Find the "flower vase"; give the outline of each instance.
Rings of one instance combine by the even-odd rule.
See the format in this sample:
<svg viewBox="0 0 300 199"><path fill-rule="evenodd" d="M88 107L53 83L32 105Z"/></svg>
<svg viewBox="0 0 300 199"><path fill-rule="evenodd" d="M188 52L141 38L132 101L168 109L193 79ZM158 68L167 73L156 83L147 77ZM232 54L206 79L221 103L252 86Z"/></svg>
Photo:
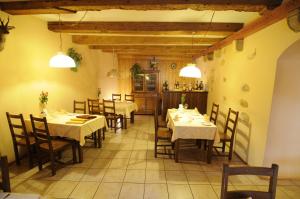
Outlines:
<svg viewBox="0 0 300 199"><path fill-rule="evenodd" d="M48 104L44 103L40 103L40 114L42 117L46 117L48 113L47 108L46 110L46 105Z"/></svg>

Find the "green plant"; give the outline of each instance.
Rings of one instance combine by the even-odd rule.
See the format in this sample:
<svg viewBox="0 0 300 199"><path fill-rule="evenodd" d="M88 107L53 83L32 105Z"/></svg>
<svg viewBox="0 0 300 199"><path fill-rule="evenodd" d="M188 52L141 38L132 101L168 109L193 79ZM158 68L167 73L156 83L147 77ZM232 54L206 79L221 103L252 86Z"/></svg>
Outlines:
<svg viewBox="0 0 300 199"><path fill-rule="evenodd" d="M142 73L142 69L140 65L137 63L135 63L135 65L134 63L130 69L131 73L132 73L133 77L135 77L139 74Z"/></svg>
<svg viewBox="0 0 300 199"><path fill-rule="evenodd" d="M71 57L74 61L76 65L76 67L75 68L71 68L72 71L76 72L78 71L78 67L80 66L82 59L82 55L77 52L76 51L74 48L69 48L67 52L67 55Z"/></svg>
<svg viewBox="0 0 300 199"><path fill-rule="evenodd" d="M181 104L184 105L186 100L186 94L182 94L181 97Z"/></svg>
<svg viewBox="0 0 300 199"><path fill-rule="evenodd" d="M46 92L42 91L39 98L41 104L47 104L48 100L48 92Z"/></svg>

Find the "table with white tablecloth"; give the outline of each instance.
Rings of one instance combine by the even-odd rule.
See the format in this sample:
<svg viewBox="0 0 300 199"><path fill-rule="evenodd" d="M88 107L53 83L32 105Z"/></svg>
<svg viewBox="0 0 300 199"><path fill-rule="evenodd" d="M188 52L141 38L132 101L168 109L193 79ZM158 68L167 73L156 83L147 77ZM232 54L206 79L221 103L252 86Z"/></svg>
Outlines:
<svg viewBox="0 0 300 199"><path fill-rule="evenodd" d="M127 128L127 122L126 118L130 118L130 122L133 123L134 123L134 112L138 110L138 107L136 103L129 101L121 101L115 100L115 110L116 114L123 115L125 119L124 121L125 123L125 128Z"/></svg>
<svg viewBox="0 0 300 199"><path fill-rule="evenodd" d="M179 145L179 139L190 139L203 140L207 140L209 145L208 150L207 162L210 163L213 143L218 143L220 140L217 128L214 124L209 121L207 117L205 117L199 113L197 109L184 109L180 110L176 109L169 109L166 116L167 124L168 128L172 129L173 132L171 141L176 143L175 152L176 156L175 160L178 161Z"/></svg>

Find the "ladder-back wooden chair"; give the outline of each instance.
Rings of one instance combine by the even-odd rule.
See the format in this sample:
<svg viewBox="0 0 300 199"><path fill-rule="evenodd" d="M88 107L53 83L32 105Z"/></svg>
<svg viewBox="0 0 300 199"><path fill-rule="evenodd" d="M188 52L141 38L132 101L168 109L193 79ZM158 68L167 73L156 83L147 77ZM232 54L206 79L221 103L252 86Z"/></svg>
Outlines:
<svg viewBox="0 0 300 199"><path fill-rule="evenodd" d="M276 189L278 172L279 166L273 163L271 168L263 167L229 167L228 164L224 164L223 167L222 185L221 188L221 199L236 199L240 198L265 199L275 199L276 193ZM228 191L228 181L230 176L234 176L235 175L250 175L265 176L269 177L269 187L267 192L250 190L240 190Z"/></svg>
<svg viewBox="0 0 300 199"><path fill-rule="evenodd" d="M61 163L58 159L57 157L60 157L60 153L69 147L72 147L73 159L73 163L77 163L76 156L76 142L72 140L70 140L58 139L51 136L50 135L49 131L46 117L41 118L35 117L32 114L30 115L32 127L36 142L37 145L38 159L39 170L42 170L42 166L43 162L42 158L43 158L42 152L44 152L49 156L51 163L52 176L56 174L56 162Z"/></svg>
<svg viewBox="0 0 300 199"><path fill-rule="evenodd" d="M8 163L7 156L1 156L0 159L1 176L0 189L1 189L5 192L11 192L10 183L9 172L9 168Z"/></svg>
<svg viewBox="0 0 300 199"><path fill-rule="evenodd" d="M210 121L214 123L216 126L219 110L219 104L217 104L213 103L210 117Z"/></svg>
<svg viewBox="0 0 300 199"><path fill-rule="evenodd" d="M18 150L18 146L21 146L26 148L28 159L29 168L33 167L35 140L33 135L27 132L26 127L23 116L22 114L15 115L10 113L6 112L6 114L10 131L12 138L15 156L16 164L20 166L20 155Z"/></svg>
<svg viewBox="0 0 300 199"><path fill-rule="evenodd" d="M112 100L117 100L121 101L121 97L122 99L121 94L112 94Z"/></svg>
<svg viewBox="0 0 300 199"><path fill-rule="evenodd" d="M125 101L132 102L134 102L135 98L134 100L134 95L129 94L125 94Z"/></svg>
<svg viewBox="0 0 300 199"><path fill-rule="evenodd" d="M75 113L79 113L86 114L87 110L86 112L86 102L84 101L78 101L74 100L73 105L73 112Z"/></svg>
<svg viewBox="0 0 300 199"><path fill-rule="evenodd" d="M104 114L108 123L108 126L112 128L114 128L115 133L117 132L115 131L119 128L123 128L123 115L120 115L116 114L115 109L115 101L113 100L103 100L103 104ZM121 125L118 127L118 120L119 120Z"/></svg>

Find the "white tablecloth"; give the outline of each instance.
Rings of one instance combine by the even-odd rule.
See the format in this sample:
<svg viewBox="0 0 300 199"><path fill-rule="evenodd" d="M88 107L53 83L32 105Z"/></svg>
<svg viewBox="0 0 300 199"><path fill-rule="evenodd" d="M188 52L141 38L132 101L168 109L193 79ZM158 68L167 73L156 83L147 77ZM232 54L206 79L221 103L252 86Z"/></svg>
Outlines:
<svg viewBox="0 0 300 199"><path fill-rule="evenodd" d="M138 108L137 104L133 102L123 101L115 101L115 108L116 114L124 115L128 118L130 117L130 113L133 111L137 111L138 109Z"/></svg>
<svg viewBox="0 0 300 199"><path fill-rule="evenodd" d="M47 121L50 135L52 136L56 136L67 137L79 141L79 142L82 147L85 143L85 141L84 137L102 128L107 127L107 125L105 117L97 115L97 118L96 118L89 120L82 124L67 124L66 122L70 121L72 118L76 118L76 116L81 114L69 113L52 113L54 114L49 114L47 117ZM25 119L25 121L26 127L28 131L32 131L32 127L31 124L30 119Z"/></svg>
<svg viewBox="0 0 300 199"><path fill-rule="evenodd" d="M199 110L192 109L184 110L180 111L176 109L168 109L167 116L166 121L167 119L167 125L169 128L173 130L172 138L172 142L180 138L181 139L199 139L214 140L215 143L218 143L220 140L217 128L214 124L210 122L203 116L197 111Z"/></svg>

